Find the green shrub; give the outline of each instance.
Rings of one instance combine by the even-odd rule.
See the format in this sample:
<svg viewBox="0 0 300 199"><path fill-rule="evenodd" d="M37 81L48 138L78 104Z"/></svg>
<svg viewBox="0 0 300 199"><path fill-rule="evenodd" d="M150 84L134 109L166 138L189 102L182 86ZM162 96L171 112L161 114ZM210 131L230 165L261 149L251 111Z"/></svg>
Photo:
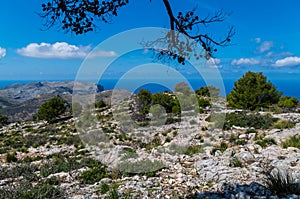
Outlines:
<svg viewBox="0 0 300 199"><path fill-rule="evenodd" d="M221 144L216 146L212 149L211 153L214 155L217 150L221 151L223 153L228 147L227 143L223 141L220 143Z"/></svg>
<svg viewBox="0 0 300 199"><path fill-rule="evenodd" d="M173 129L167 129L167 130L162 132L162 134L163 136L167 136L172 130Z"/></svg>
<svg viewBox="0 0 300 199"><path fill-rule="evenodd" d="M8 117L3 115L0 115L0 127L1 127L8 124L9 122L8 121Z"/></svg>
<svg viewBox="0 0 300 199"><path fill-rule="evenodd" d="M138 174L139 175L145 175L149 177L153 177L155 176L157 171L162 169L166 167L162 161L155 160L153 161L149 159L143 159L145 160L137 161L138 162L127 161L121 162L117 167L118 170L126 175L128 175L130 176Z"/></svg>
<svg viewBox="0 0 300 199"><path fill-rule="evenodd" d="M53 122L61 115L66 112L66 102L64 99L56 97L55 97L44 103L40 106L38 113L36 114L36 118L39 120L45 120L49 122Z"/></svg>
<svg viewBox="0 0 300 199"><path fill-rule="evenodd" d="M136 108L138 112L139 113L135 116L138 121L145 121L146 117L146 116L149 112L151 105L151 100L152 96L150 91L145 89L141 89L138 93L137 95L136 104Z"/></svg>
<svg viewBox="0 0 300 199"><path fill-rule="evenodd" d="M97 108L103 108L107 106L107 105L103 100L101 100L99 101L95 104L96 109Z"/></svg>
<svg viewBox="0 0 300 199"><path fill-rule="evenodd" d="M264 138L260 140L255 141L257 142L254 142L264 148L268 146L273 145L273 144L276 145L276 141L272 138Z"/></svg>
<svg viewBox="0 0 300 199"><path fill-rule="evenodd" d="M89 158L85 158L80 161L79 162L78 158L72 157L64 156L61 154L55 154L46 158L53 158L49 162L44 164L39 167L41 176L46 177L50 175L51 174L62 172L69 172L73 170L81 168L85 166L91 167L98 164L99 162L95 160Z"/></svg>
<svg viewBox="0 0 300 199"><path fill-rule="evenodd" d="M106 199L119 199L118 191L116 189L112 189L114 190L111 190L105 198Z"/></svg>
<svg viewBox="0 0 300 199"><path fill-rule="evenodd" d="M277 118L273 118L270 114L262 115L258 113L248 113L243 111L243 112L230 113L226 115L226 116L223 128L225 130L227 130L234 125L235 126L246 127L258 129L267 129L271 127L276 120L277 122Z"/></svg>
<svg viewBox="0 0 300 199"><path fill-rule="evenodd" d="M298 183L296 183L296 179L294 179L288 171L284 171L277 169L275 172L275 169L272 173L270 169L264 171L264 181L266 185L266 187L270 190L273 195L277 195L281 197L281 196L285 196L289 194L294 194L299 195L300 193L300 187Z"/></svg>
<svg viewBox="0 0 300 199"><path fill-rule="evenodd" d="M2 180L8 178L18 178L22 176L22 178L30 182L32 182L38 180L38 178L36 174L34 173L38 170L37 166L28 164L23 164L25 165L19 165L12 167L6 168L8 167L0 167L0 180Z"/></svg>
<svg viewBox="0 0 300 199"><path fill-rule="evenodd" d="M234 134L231 134L229 138L229 142L231 143L235 143L236 141L237 139L238 141L238 136Z"/></svg>
<svg viewBox="0 0 300 199"><path fill-rule="evenodd" d="M103 194L107 193L108 192L110 188L108 184L106 183L102 183L100 187L100 193Z"/></svg>
<svg viewBox="0 0 300 199"><path fill-rule="evenodd" d="M247 141L243 139L237 139L234 143L237 145L243 145L247 144Z"/></svg>
<svg viewBox="0 0 300 199"><path fill-rule="evenodd" d="M203 86L205 87L201 87L201 88L196 90L195 93L200 96L207 97L217 97L219 95L220 91L220 89L213 86Z"/></svg>
<svg viewBox="0 0 300 199"><path fill-rule="evenodd" d="M72 145L77 146L81 145L82 144L81 139L79 136L80 135L70 135L69 137L68 135L65 139L64 143L70 146Z"/></svg>
<svg viewBox="0 0 300 199"><path fill-rule="evenodd" d="M152 105L158 104L164 107L167 114L168 113L172 113L173 110L174 112L173 106L177 106L179 103L178 99L176 97L175 99L171 96L167 94L158 92L158 93L153 94L151 97L152 101Z"/></svg>
<svg viewBox="0 0 300 199"><path fill-rule="evenodd" d="M273 124L272 127L272 128L281 129L287 129L295 127L295 123L293 122L288 121L284 120L279 120Z"/></svg>
<svg viewBox="0 0 300 199"><path fill-rule="evenodd" d="M296 135L292 136L288 139L283 142L282 143L283 148L293 147L298 148L300 149L300 135Z"/></svg>
<svg viewBox="0 0 300 199"><path fill-rule="evenodd" d="M245 133L246 134L255 133L256 135L257 132L258 131L252 128L248 129L247 129Z"/></svg>
<svg viewBox="0 0 300 199"><path fill-rule="evenodd" d="M16 156L16 152L14 151L15 152L7 153L6 158L6 162L10 163L13 162L17 162L18 160Z"/></svg>
<svg viewBox="0 0 300 199"><path fill-rule="evenodd" d="M82 172L80 176L79 177L80 181L85 184L93 184L100 181L102 179L108 176L107 171L107 167L104 165L100 163L97 163L99 164L93 166L92 168Z"/></svg>
<svg viewBox="0 0 300 199"><path fill-rule="evenodd" d="M244 165L242 161L238 158L237 157L233 157L230 161L230 166L233 167L242 167L240 168L244 167Z"/></svg>
<svg viewBox="0 0 300 199"><path fill-rule="evenodd" d="M48 141L49 137L47 135L43 134L29 134L25 136L24 137L24 142L23 144L27 147L32 147L36 148L40 146L45 145Z"/></svg>
<svg viewBox="0 0 300 199"><path fill-rule="evenodd" d="M211 104L209 100L201 97L199 97L198 100L198 104L200 108L205 108L211 106Z"/></svg>
<svg viewBox="0 0 300 199"><path fill-rule="evenodd" d="M285 97L282 97L279 99L278 106L283 108L290 109L295 108L298 104L299 102L297 98L292 97L288 96L283 96Z"/></svg>
<svg viewBox="0 0 300 199"><path fill-rule="evenodd" d="M250 110L255 110L264 107L268 107L273 104L277 104L282 93L277 91L276 87L269 81L267 79L262 73L256 73L249 71L243 75L244 76L234 83L234 88L227 97L227 101L230 107L245 109Z"/></svg>
<svg viewBox="0 0 300 199"><path fill-rule="evenodd" d="M123 157L122 156L122 160L125 160L131 158L137 158L138 156L138 154L137 154L135 149L127 148L125 149L125 153Z"/></svg>
<svg viewBox="0 0 300 199"><path fill-rule="evenodd" d="M194 145L192 146L188 146L184 154L191 156L195 154L198 154L202 152L202 147L199 145Z"/></svg>
<svg viewBox="0 0 300 199"><path fill-rule="evenodd" d="M172 138L170 137L166 137L165 142L171 142L172 140Z"/></svg>
<svg viewBox="0 0 300 199"><path fill-rule="evenodd" d="M60 184L59 180L55 177L50 177L52 178L47 178L45 181L46 184L53 185L59 185Z"/></svg>
<svg viewBox="0 0 300 199"><path fill-rule="evenodd" d="M168 117L165 123L166 125L180 122L182 120L179 118Z"/></svg>
<svg viewBox="0 0 300 199"><path fill-rule="evenodd" d="M23 180L19 185L15 186L1 187L0 190L0 199L14 199L18 198L23 199L60 199L65 198L65 195L63 191L55 186L50 184L46 181L47 182L41 182L33 186L32 183L29 182L25 180Z"/></svg>
<svg viewBox="0 0 300 199"><path fill-rule="evenodd" d="M157 136L156 136L148 143L140 143L139 147L140 146L142 148L146 148L146 150L150 150L157 147L161 145L161 139Z"/></svg>

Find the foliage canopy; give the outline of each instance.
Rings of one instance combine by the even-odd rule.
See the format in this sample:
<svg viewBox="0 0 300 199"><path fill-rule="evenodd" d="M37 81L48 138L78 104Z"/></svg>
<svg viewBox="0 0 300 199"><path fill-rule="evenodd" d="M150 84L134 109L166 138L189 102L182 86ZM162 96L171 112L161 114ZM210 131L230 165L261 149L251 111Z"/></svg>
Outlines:
<svg viewBox="0 0 300 199"><path fill-rule="evenodd" d="M0 115L0 127L5 125L8 124L8 117L3 115Z"/></svg>
<svg viewBox="0 0 300 199"><path fill-rule="evenodd" d="M61 115L65 112L67 107L66 105L66 101L63 99L58 97L54 97L48 101L43 103L40 107L38 112L36 116L37 119L41 120L45 120L49 122L53 122Z"/></svg>
<svg viewBox="0 0 300 199"><path fill-rule="evenodd" d="M285 97L280 98L278 104L279 107L290 109L295 108L298 104L299 102L297 98L292 97L288 96L283 96Z"/></svg>
<svg viewBox="0 0 300 199"><path fill-rule="evenodd" d="M227 97L227 101L230 107L245 109L254 110L264 107L268 107L273 104L277 104L282 94L281 92L277 91L276 87L269 81L267 79L261 72L257 73L249 71L243 75L244 76L234 83L234 87L230 94Z"/></svg>

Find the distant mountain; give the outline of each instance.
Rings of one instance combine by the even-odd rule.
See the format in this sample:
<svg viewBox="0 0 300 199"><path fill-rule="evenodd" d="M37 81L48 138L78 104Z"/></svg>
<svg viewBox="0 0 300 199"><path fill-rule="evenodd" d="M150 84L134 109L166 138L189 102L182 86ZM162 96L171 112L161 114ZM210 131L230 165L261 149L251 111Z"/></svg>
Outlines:
<svg viewBox="0 0 300 199"><path fill-rule="evenodd" d="M67 102L71 104L72 96L73 92L80 95L85 95L98 93L103 91L103 86L91 82L69 81L67 82L33 82L25 84L14 84L7 86L0 90L0 114L8 116L10 121L20 121L31 120L33 115L37 113L39 106L44 102L50 99L55 96L61 97L67 100ZM76 88L76 90L73 89Z"/></svg>

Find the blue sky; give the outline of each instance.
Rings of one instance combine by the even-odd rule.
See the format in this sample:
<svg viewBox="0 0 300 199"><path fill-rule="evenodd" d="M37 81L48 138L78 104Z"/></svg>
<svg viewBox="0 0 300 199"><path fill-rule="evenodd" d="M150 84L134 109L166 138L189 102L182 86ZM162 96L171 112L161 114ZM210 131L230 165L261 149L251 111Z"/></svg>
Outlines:
<svg viewBox="0 0 300 199"><path fill-rule="evenodd" d="M37 14L41 9L41 1L31 0L23 0L9 1L1 1L0 12L0 80L55 80L74 79L86 55L94 49L98 44L112 36L127 30L143 27L156 27L169 28L168 19L161 0L137 0L131 0L128 5L120 10L118 17L112 18L111 24L101 24L100 30L78 36L74 34L65 32L56 27L43 32L43 21ZM217 36L221 35L229 25L233 25L236 33L232 40L232 45L218 50L212 63L219 70L223 78L238 78L248 70L264 72L270 79L297 79L300 74L300 39L299 35L300 31L300 1L296 0L276 1L272 0L229 0L225 1L213 0L170 0L175 13L196 7L200 17L221 9L231 14L221 26L211 26L211 31ZM140 63L151 62L149 55L142 53L130 53L120 58L110 68L110 72L106 72L109 78L120 75L120 71L126 72L130 67ZM94 55L102 59L119 56L117 52L120 47L116 45L109 49L101 49ZM181 71L188 73L187 68L179 66Z"/></svg>

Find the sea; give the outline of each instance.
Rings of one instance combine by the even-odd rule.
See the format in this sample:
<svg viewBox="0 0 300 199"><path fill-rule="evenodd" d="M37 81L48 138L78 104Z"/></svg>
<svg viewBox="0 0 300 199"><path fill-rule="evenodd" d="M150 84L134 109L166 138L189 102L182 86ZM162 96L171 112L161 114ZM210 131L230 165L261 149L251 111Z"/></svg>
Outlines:
<svg viewBox="0 0 300 199"><path fill-rule="evenodd" d="M150 81L155 83L149 83L144 85L136 86L136 80L129 80L123 81L119 84L117 79L104 79L97 82L104 87L105 90L110 90L115 88L131 90L129 91L136 93L143 88L149 90L153 93L167 91L173 90L169 87L159 84L154 82L160 82L156 80ZM271 82L276 86L279 91L283 92L283 96L290 96L298 98L300 101L300 79L272 79ZM24 84L32 82L42 82L46 81L50 82L65 81L71 81L69 80L0 80L0 90L10 85L15 84ZM234 87L234 83L238 79L223 79L224 90L220 92L220 96L225 96L229 94ZM206 85L205 81L198 79L189 79L188 82L194 91L195 90ZM95 82L97 81L92 81Z"/></svg>

